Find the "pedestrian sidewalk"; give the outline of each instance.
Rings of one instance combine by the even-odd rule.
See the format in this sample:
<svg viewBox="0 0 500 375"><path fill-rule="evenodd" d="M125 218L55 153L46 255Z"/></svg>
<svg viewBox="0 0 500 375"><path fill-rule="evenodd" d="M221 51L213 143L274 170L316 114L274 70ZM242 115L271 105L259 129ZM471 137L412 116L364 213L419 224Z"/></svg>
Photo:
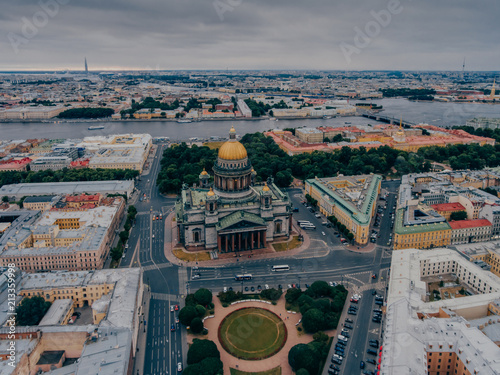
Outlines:
<svg viewBox="0 0 500 375"><path fill-rule="evenodd" d="M147 329L144 325L144 321L146 321L146 325L147 327L147 321L149 318L149 310L151 297L151 293L149 285L143 284L144 292L143 290L142 309L142 318L139 323L137 343L137 348L135 353L135 357L133 375L141 375L144 373L145 355L147 343Z"/></svg>
<svg viewBox="0 0 500 375"><path fill-rule="evenodd" d="M371 242L364 246L350 245L346 245L345 248L350 251L361 253L369 253L373 251L377 247L376 243L371 243Z"/></svg>

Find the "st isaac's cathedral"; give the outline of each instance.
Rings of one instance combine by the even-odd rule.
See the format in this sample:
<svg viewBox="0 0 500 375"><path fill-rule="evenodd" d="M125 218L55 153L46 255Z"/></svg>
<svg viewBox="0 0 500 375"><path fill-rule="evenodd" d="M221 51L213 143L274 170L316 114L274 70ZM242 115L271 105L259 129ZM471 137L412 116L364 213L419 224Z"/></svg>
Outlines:
<svg viewBox="0 0 500 375"><path fill-rule="evenodd" d="M216 250L220 253L234 252L264 248L268 242L287 239L291 229L291 204L287 195L276 186L271 178L263 184L255 184L256 173L253 169L245 148L236 138L236 131L233 126L229 133L229 140L220 147L213 169L213 184L210 183L210 175L204 170L199 177L199 187L190 187L184 185L179 199L176 205L176 216L179 242L187 249L204 249Z"/></svg>

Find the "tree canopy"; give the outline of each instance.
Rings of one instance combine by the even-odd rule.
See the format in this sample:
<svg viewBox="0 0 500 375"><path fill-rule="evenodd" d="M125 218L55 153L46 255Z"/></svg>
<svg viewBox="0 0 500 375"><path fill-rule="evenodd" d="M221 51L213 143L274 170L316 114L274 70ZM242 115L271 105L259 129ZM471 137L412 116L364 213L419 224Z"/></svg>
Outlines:
<svg viewBox="0 0 500 375"><path fill-rule="evenodd" d="M190 346L187 355L187 360L188 366L202 361L207 358L213 358L220 359L220 353L215 343L212 341L204 339L194 339L192 344Z"/></svg>
<svg viewBox="0 0 500 375"><path fill-rule="evenodd" d="M92 169L88 168L80 169L73 169L63 168L65 169L53 171L55 170L29 171L6 171L0 172L0 187L7 184L26 183L51 182L64 182L87 181L123 180L129 180L133 179L139 175L139 171L127 169Z"/></svg>
<svg viewBox="0 0 500 375"><path fill-rule="evenodd" d="M110 108L73 108L64 111L60 113L57 117L62 118L72 118L70 119L79 118L87 118L91 119L109 117L114 114L114 110Z"/></svg>
<svg viewBox="0 0 500 375"><path fill-rule="evenodd" d="M194 297L197 303L203 306L206 306L212 302L212 292L209 290L205 288L200 288L194 293Z"/></svg>
<svg viewBox="0 0 500 375"><path fill-rule="evenodd" d="M189 305L184 307L179 311L179 319L180 323L186 326L190 326L193 319L197 317L198 317L198 312L195 306Z"/></svg>
<svg viewBox="0 0 500 375"><path fill-rule="evenodd" d="M295 372L299 371L301 369L307 370L309 374L317 374L319 369L319 363L321 359L316 351L308 344L297 344L291 348L288 356L288 360L290 365Z"/></svg>
<svg viewBox="0 0 500 375"><path fill-rule="evenodd" d="M450 215L450 221L457 220L466 220L467 218L467 212L465 211L458 211L456 212L452 212Z"/></svg>
<svg viewBox="0 0 500 375"><path fill-rule="evenodd" d="M37 296L32 297L23 299L19 305L16 310L17 316L17 325L22 326L31 326L38 325L44 316L51 306L51 302L45 301L43 297Z"/></svg>

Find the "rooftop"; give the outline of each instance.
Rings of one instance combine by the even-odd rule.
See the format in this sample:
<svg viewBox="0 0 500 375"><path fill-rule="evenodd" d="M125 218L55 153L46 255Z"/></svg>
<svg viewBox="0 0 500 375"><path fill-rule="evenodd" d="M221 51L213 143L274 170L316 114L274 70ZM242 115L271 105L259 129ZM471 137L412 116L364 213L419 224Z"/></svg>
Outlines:
<svg viewBox="0 0 500 375"><path fill-rule="evenodd" d="M455 203L449 203L435 204L431 205L432 208L437 211L466 211L465 207L461 204L457 202Z"/></svg>
<svg viewBox="0 0 500 375"><path fill-rule="evenodd" d="M452 230L462 229L469 228L475 228L479 227L492 226L491 222L486 219L476 219L472 220L468 220L450 221L449 224Z"/></svg>
<svg viewBox="0 0 500 375"><path fill-rule="evenodd" d="M309 184L320 192L323 198L343 211L355 221L363 225L370 222L371 218L372 207L376 203L378 192L382 177L378 175L359 175L357 176L343 176L328 178L318 178L306 180L306 184Z"/></svg>
<svg viewBox="0 0 500 375"><path fill-rule="evenodd" d="M73 182L43 183L26 183L5 185L0 188L0 196L18 196L16 197L39 195L61 195L70 194L70 195L86 193L98 193L131 192L134 187L134 182L130 180L122 181L113 180L111 181L95 181Z"/></svg>

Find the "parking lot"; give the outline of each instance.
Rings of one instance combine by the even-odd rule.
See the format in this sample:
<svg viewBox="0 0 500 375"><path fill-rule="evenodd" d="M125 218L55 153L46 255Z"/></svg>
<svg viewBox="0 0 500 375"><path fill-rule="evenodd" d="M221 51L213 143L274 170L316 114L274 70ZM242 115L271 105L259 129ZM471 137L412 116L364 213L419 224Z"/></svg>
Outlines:
<svg viewBox="0 0 500 375"><path fill-rule="evenodd" d="M381 341L382 307L378 301L383 301L382 291L374 289L370 289L358 296L354 295L348 296L353 298L346 302L346 306L338 329L338 333L332 345L329 356L329 360L323 373L332 375L345 374L364 374L369 375L376 374L378 363L378 351Z"/></svg>

